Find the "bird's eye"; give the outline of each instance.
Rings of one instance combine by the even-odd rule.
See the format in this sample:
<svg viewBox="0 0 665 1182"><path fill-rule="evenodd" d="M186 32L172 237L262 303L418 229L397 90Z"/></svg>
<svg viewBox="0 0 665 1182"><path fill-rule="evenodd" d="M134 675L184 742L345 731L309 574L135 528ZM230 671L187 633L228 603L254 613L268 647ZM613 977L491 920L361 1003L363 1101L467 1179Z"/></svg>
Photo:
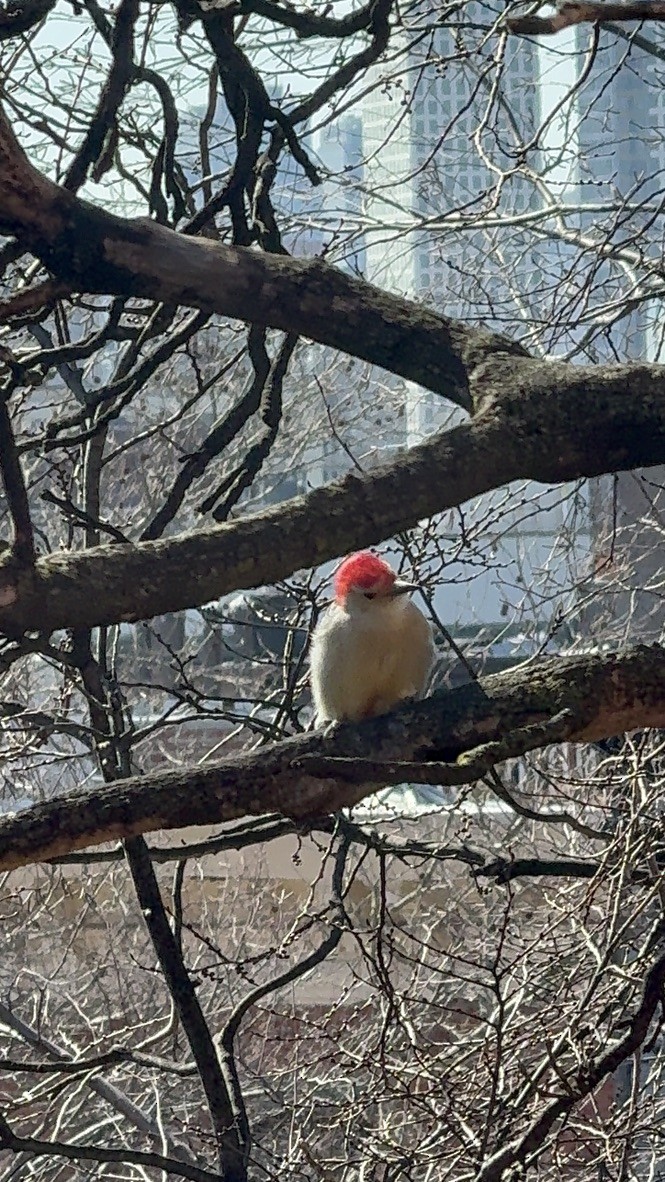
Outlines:
<svg viewBox="0 0 665 1182"><path fill-rule="evenodd" d="M365 592L364 595L366 599L373 600L375 597L376 593L372 592Z"/></svg>

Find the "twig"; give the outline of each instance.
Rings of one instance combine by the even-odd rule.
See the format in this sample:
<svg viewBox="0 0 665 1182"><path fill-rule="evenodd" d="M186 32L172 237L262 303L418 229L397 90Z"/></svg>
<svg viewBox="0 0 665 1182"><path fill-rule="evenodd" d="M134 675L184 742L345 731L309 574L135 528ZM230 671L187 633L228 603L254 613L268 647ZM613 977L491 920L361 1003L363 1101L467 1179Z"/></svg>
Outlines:
<svg viewBox="0 0 665 1182"><path fill-rule="evenodd" d="M665 978L665 954L654 963L647 974L644 984L641 1003L632 1018L626 1036L609 1047L605 1054L580 1069L576 1079L564 1095L555 1096L539 1113L521 1138L504 1145L485 1161L476 1175L474 1182L501 1182L509 1168L517 1164L533 1167L542 1153L545 1141L555 1123L563 1118L582 1100L593 1093L602 1081L611 1074L642 1045L647 1036L654 1014L661 1003Z"/></svg>
<svg viewBox="0 0 665 1182"><path fill-rule="evenodd" d="M305 975L326 959L340 943L343 932L343 913L342 894L343 878L350 842L347 836L343 835L337 851L332 879L332 905L337 914L332 923L331 930L313 951L288 969L254 988L238 1003L229 1017L219 1037L218 1044L221 1059L233 1090L234 1101L240 1112L246 1127L249 1147L249 1131L235 1057L235 1039L241 1024L248 1011L262 999Z"/></svg>
<svg viewBox="0 0 665 1182"><path fill-rule="evenodd" d="M7 301L0 302L0 323L6 322L7 320L46 309L57 300L71 295L74 289L68 284L50 279L38 285L20 291Z"/></svg>
<svg viewBox="0 0 665 1182"><path fill-rule="evenodd" d="M299 339L296 334L288 334L283 341L278 354L272 363L267 381L261 397L260 413L264 429L258 442L249 449L241 464L227 477L199 507L201 514L212 510L215 521L225 521L231 510L237 503L242 495L251 485L267 457L277 436L282 414L282 390L290 359ZM222 504L213 509L215 503L223 494L226 498Z"/></svg>
<svg viewBox="0 0 665 1182"><path fill-rule="evenodd" d="M109 523L96 519L74 504L69 499L59 497L49 490L41 492L41 499L56 506L67 516L72 519L75 523L98 531L107 533L118 542L125 544L131 543L131 539L126 536L121 530Z"/></svg>
<svg viewBox="0 0 665 1182"><path fill-rule="evenodd" d="M97 1074L97 1069L130 1057L118 1048L112 1048L109 1052L83 1060L72 1060L62 1048L25 1022L4 1003L0 1003L0 1020L4 1026L13 1031L32 1047L42 1052L56 1062L36 1064L21 1064L5 1058L0 1064L13 1071L24 1070L44 1074L52 1071L69 1076L86 1072L85 1086L118 1112L138 1130L148 1136L173 1157L192 1165L194 1160L187 1147L175 1141L169 1136L164 1140L163 1132L155 1124L151 1117L114 1084ZM148 1056L137 1056L134 1061L139 1062ZM145 1064L152 1066L164 1066L160 1064Z"/></svg>

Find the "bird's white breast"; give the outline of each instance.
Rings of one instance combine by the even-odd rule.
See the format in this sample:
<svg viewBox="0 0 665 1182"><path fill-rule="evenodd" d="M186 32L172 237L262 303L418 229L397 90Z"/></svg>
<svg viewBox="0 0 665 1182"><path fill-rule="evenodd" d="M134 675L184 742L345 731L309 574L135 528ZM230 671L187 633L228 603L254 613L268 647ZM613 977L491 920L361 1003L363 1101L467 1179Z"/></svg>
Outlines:
<svg viewBox="0 0 665 1182"><path fill-rule="evenodd" d="M335 602L323 615L313 634L311 653L312 688L318 721L347 719L355 720L388 711L403 698L421 694L425 689L433 657L433 643L430 625L416 606L408 599L398 597L372 603L361 611L350 612Z"/></svg>

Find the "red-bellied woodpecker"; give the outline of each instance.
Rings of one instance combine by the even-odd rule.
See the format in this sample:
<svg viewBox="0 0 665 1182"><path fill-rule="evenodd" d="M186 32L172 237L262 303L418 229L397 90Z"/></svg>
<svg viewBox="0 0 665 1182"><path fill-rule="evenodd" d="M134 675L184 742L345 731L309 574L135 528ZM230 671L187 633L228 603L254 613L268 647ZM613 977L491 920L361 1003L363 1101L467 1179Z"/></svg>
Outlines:
<svg viewBox="0 0 665 1182"><path fill-rule="evenodd" d="M335 600L322 616L314 631L311 649L311 678L317 725L330 721L357 721L387 712L405 698L422 695L426 687L434 656L433 636L429 622L407 595L417 586L399 581L387 562L371 552L363 551L347 557L337 570L334 581Z"/></svg>

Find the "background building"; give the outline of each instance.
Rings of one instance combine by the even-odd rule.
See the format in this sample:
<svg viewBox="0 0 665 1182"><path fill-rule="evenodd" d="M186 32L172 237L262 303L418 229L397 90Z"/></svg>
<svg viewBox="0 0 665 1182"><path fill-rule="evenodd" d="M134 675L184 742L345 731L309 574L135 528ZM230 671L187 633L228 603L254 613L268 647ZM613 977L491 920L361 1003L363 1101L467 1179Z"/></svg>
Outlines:
<svg viewBox="0 0 665 1182"><path fill-rule="evenodd" d="M390 64L374 66L370 82L371 90L362 103L369 266L372 280L391 290L431 301L453 316L465 317L472 302L478 315L497 325L504 319L507 298L506 269L496 253L489 252L487 231L477 226L479 215L487 211L505 216L526 210L534 201L533 186L514 171L517 146L531 139L539 121L538 61L535 45L517 38L506 47L499 96L491 94L488 71L492 53L477 49L478 34L468 27L498 15L477 0L473 0L457 15L423 39L400 29L395 47L402 50L399 79L390 79ZM500 239L505 249L511 249L515 278L526 283L529 262L513 244L525 242L505 225ZM405 230L401 239L396 235L401 225ZM469 56L458 56L467 47Z"/></svg>
<svg viewBox="0 0 665 1182"><path fill-rule="evenodd" d="M526 172L517 170L521 148L532 141L541 119L540 61L536 44L518 37L504 45L498 89L489 81L495 77L494 47L479 45L478 28L499 18L499 11L474 0L425 38L400 32L407 65L397 80L391 77L391 62L374 67L372 88L362 103L368 279L407 296L429 302L457 319L473 318L497 329L519 336L529 300L536 299L541 278L538 242L519 222L519 216L539 206L542 197ZM458 639L492 659L523 657L552 632L555 618L570 611L570 589L588 555L589 542L583 492L525 484L484 497L464 508L468 546L459 547L459 514L449 514L440 522L439 548L460 554L446 561L434 600L437 612ZM465 415L435 395L405 383L405 443L415 444L436 430L463 420ZM494 538L492 555L481 571L472 539L481 527ZM559 643L570 638L559 630Z"/></svg>
<svg viewBox="0 0 665 1182"><path fill-rule="evenodd" d="M474 0L425 39L400 31L408 69L391 76L391 62L374 67L373 86L362 105L368 279L408 296L430 302L455 318L480 320L515 337L528 325L542 323L541 349L595 361L660 358L662 325L661 276L649 272L649 262L662 256L665 162L664 38L656 26L650 49L630 34L603 31L589 70L589 30L578 27L562 48L514 37L506 42L497 85L478 31L501 14ZM627 473L554 491L532 483L490 495L465 508L466 529L483 520L496 534L496 549L489 577L473 578L468 552L447 566L435 606L457 637L504 654L523 655L549 636L564 646L580 635L586 643L610 613L620 634L654 640L662 634L662 548L665 471ZM464 417L435 395L405 383L406 443L413 443ZM548 332L548 306L555 299L568 310L555 338ZM558 208L559 217L520 225L520 215L544 212L549 202ZM440 526L453 546L460 525L452 518ZM516 169L525 145L529 147L527 170ZM527 601L529 628L521 626Z"/></svg>

